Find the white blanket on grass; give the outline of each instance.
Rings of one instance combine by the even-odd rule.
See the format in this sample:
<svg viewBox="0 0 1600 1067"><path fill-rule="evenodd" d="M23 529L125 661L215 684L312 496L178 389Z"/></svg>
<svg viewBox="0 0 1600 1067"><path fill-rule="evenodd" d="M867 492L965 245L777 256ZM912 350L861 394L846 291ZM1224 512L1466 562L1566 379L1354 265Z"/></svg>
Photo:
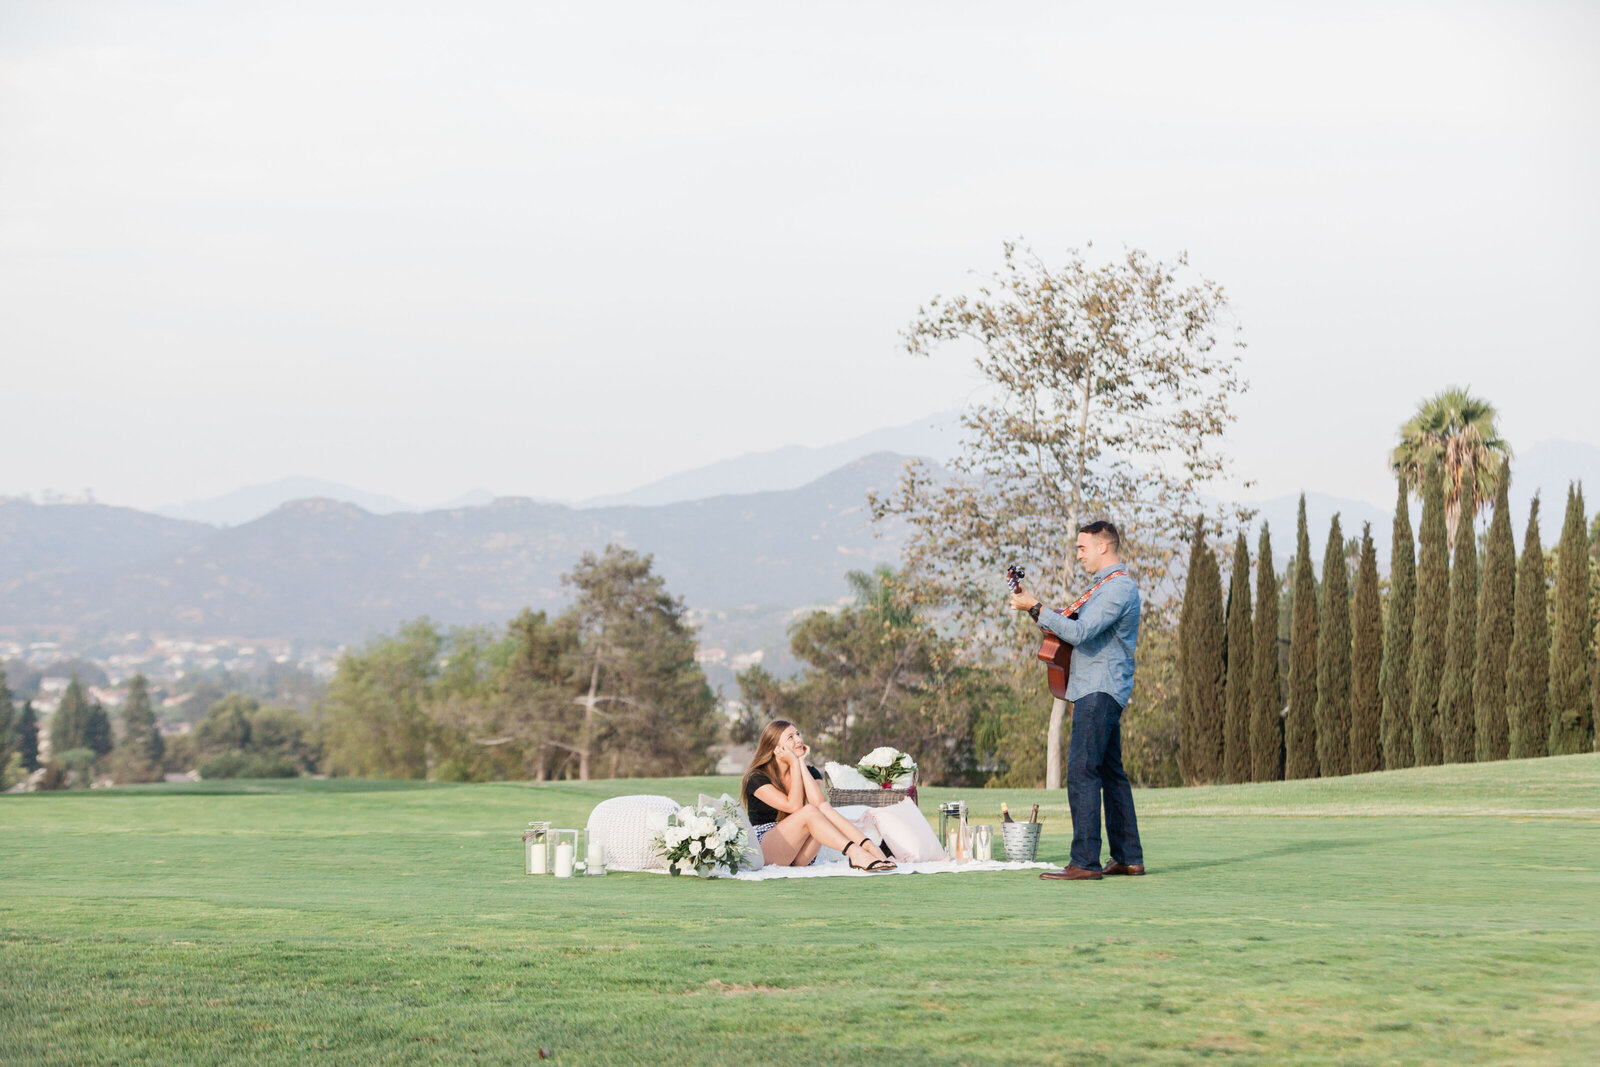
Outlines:
<svg viewBox="0 0 1600 1067"><path fill-rule="evenodd" d="M1040 862L985 861L960 863L949 861L933 861L913 863L901 863L891 872L869 872L851 867L845 860L826 862L820 860L808 867L783 867L768 865L756 870L741 871L732 877L738 880L757 881L779 878L851 877L877 877L884 873L901 874L973 873L1033 869L1058 869L1059 865Z"/></svg>

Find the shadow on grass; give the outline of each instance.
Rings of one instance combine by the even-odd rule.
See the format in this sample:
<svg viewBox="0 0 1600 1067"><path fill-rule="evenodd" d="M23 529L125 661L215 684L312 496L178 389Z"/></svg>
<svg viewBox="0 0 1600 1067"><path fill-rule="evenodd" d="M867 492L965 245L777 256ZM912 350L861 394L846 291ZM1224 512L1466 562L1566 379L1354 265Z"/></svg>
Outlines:
<svg viewBox="0 0 1600 1067"><path fill-rule="evenodd" d="M1280 858L1344 850L1370 852L1375 842L1365 838L1335 840L1322 838L1297 841L1245 855L1234 855L1222 858L1161 865L1161 873L1183 873L1211 868L1243 865ZM1460 831L1445 831L1436 833L1417 835L1408 840L1419 841L1462 836Z"/></svg>

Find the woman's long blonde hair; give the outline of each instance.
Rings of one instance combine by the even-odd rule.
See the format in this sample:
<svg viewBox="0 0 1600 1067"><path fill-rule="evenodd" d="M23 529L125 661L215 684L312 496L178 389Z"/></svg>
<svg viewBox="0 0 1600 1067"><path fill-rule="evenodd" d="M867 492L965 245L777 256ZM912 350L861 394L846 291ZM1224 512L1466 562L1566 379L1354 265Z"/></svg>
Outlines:
<svg viewBox="0 0 1600 1067"><path fill-rule="evenodd" d="M757 774L765 774L771 783L782 791L786 785L784 774L774 752L784 731L795 724L787 720L774 719L762 732L754 754L744 774L741 785L741 796L748 810L750 779ZM778 820L784 818L786 813L779 811Z"/></svg>

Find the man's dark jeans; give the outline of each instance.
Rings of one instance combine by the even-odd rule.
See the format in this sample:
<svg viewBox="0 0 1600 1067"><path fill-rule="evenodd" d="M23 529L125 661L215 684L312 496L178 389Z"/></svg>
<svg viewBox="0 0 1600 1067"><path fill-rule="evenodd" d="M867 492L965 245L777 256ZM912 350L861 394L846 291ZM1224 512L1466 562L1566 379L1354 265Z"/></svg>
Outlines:
<svg viewBox="0 0 1600 1067"><path fill-rule="evenodd" d="M1097 691L1074 703L1067 770L1067 785L1074 832L1070 856L1071 865L1090 870L1101 870L1101 815L1103 790L1106 828L1112 860L1126 864L1143 864L1143 859L1130 784L1122 766L1120 720L1123 709L1110 695Z"/></svg>

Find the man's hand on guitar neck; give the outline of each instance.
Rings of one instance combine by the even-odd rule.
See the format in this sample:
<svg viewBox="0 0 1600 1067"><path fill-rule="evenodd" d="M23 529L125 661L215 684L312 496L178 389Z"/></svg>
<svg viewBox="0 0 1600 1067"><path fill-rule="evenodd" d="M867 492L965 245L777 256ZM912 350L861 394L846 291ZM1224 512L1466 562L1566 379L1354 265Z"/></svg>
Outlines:
<svg viewBox="0 0 1600 1067"><path fill-rule="evenodd" d="M1013 610L1028 612L1037 620L1040 601L1025 591L1020 589L1011 595L1010 601Z"/></svg>

